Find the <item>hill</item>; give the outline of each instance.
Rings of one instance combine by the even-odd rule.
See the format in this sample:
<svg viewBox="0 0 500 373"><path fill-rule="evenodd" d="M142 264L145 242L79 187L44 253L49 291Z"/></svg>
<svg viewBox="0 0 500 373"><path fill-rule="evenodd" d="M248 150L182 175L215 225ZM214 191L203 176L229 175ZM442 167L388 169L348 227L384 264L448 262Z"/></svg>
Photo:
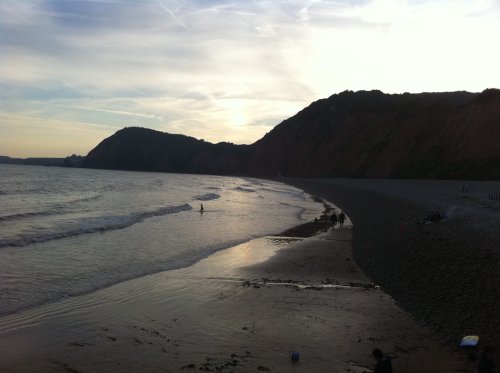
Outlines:
<svg viewBox="0 0 500 373"><path fill-rule="evenodd" d="M174 135L143 128L132 127L120 130L110 137L104 140L86 156L83 167L110 169L184 173L225 174L234 174L240 172L242 162L248 151L249 146L239 146L229 143L222 143L214 144L183 135Z"/></svg>
<svg viewBox="0 0 500 373"><path fill-rule="evenodd" d="M125 128L104 141L88 154L85 161L85 167L137 170L216 174L240 174L258 176L414 178L500 179L500 90L489 89L479 93L457 92L409 94L385 94L379 91L346 91L318 101L278 125L264 137L252 145L237 145L226 143L213 144L185 136L168 134L141 128Z"/></svg>
<svg viewBox="0 0 500 373"><path fill-rule="evenodd" d="M473 94L465 92L390 95L377 91L344 92L316 102L276 127L266 136L256 143L248 163L250 173L270 175L325 177L361 177L382 178L387 177L412 178L500 178L500 90L488 90L480 94Z"/></svg>

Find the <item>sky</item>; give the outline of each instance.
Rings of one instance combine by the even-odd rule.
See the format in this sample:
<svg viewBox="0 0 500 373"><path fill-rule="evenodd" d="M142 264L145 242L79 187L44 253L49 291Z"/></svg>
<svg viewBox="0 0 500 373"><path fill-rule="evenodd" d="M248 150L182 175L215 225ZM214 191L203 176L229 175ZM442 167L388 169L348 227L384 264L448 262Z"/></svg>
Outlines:
<svg viewBox="0 0 500 373"><path fill-rule="evenodd" d="M388 93L450 91L463 90L479 92L487 88L500 88L500 0L278 0L274 1L190 0L1 0L0 8L0 155L63 157L74 153L85 155L102 140L123 127L140 126L165 132L182 134L212 142L228 141L239 144L252 144L282 121L317 100L345 90L363 90L378 89Z"/></svg>

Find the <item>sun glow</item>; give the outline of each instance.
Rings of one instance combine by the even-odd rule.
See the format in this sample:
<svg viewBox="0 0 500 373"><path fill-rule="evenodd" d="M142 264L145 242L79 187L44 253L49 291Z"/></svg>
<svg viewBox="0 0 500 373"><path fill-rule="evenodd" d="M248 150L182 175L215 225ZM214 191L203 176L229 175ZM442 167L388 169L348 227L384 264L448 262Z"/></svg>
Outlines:
<svg viewBox="0 0 500 373"><path fill-rule="evenodd" d="M500 33L500 7L497 1L443 0L371 0L365 1L289 0L277 2L245 1L203 2L187 0L182 2L163 0L138 4L126 1L52 1L27 0L20 2L0 2L0 26L0 48L5 67L0 73L0 156L17 143L16 156L44 156L48 149L32 146L51 137L50 155L68 156L68 149L92 149L95 145L95 125L110 134L125 126L140 126L172 133L180 133L213 142L228 141L241 144L254 142L283 120L315 101L341 91L378 89L388 93L467 90L475 92L500 87L500 49L494 44ZM47 131L42 123L65 123L84 132L94 132L94 138L85 134L74 136L54 125ZM22 126L14 118L24 118Z"/></svg>
<svg viewBox="0 0 500 373"><path fill-rule="evenodd" d="M228 99L221 102L222 107L226 117L226 120L230 123L232 127L239 128L237 127L242 127L248 124L249 120L247 113L247 105L246 100L242 99Z"/></svg>

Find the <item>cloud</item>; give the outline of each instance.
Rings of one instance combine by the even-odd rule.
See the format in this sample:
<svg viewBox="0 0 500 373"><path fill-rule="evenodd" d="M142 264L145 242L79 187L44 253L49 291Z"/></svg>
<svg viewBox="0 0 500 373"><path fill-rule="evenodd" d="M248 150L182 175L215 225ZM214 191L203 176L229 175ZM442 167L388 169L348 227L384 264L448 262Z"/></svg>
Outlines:
<svg viewBox="0 0 500 373"><path fill-rule="evenodd" d="M491 36L500 34L499 21L500 9L492 2L405 0L320 0L260 1L148 0L139 2L130 0L27 0L20 2L0 2L0 48L2 52L2 68L0 72L0 113L3 125L14 133L21 117L37 129L45 119L54 131L58 122L79 123L77 127L84 132L87 122L106 127L111 131L125 125L137 125L204 138L208 141L253 142L282 120L295 113L312 101L346 89L379 89L390 92L442 91L464 89L478 91L491 86L500 86L497 68L500 63L499 51L491 46ZM88 150L95 145L93 140L87 144Z"/></svg>

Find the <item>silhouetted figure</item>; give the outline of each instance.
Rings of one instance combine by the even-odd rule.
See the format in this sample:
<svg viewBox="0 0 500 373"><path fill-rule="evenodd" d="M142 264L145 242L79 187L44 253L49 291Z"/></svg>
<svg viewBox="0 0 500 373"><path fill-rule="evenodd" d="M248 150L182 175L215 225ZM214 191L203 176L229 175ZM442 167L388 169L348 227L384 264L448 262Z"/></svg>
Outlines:
<svg viewBox="0 0 500 373"><path fill-rule="evenodd" d="M204 212L204 208L202 203L200 203L200 213L203 213Z"/></svg>
<svg viewBox="0 0 500 373"><path fill-rule="evenodd" d="M337 216L335 212L334 211L331 217L331 221L334 227L337 224L338 220Z"/></svg>
<svg viewBox="0 0 500 373"><path fill-rule="evenodd" d="M373 373L393 373L392 364L391 365L391 360L390 358L385 356L382 351L378 348L375 348L372 353L377 362L375 366L374 371Z"/></svg>
<svg viewBox="0 0 500 373"><path fill-rule="evenodd" d="M317 217L315 217L314 222L317 223L319 222Z"/></svg>
<svg viewBox="0 0 500 373"><path fill-rule="evenodd" d="M494 350L493 346L487 346L483 349L478 365L478 373L495 373L496 369L493 354L494 356Z"/></svg>
<svg viewBox="0 0 500 373"><path fill-rule="evenodd" d="M431 219L432 222L439 222L444 219L444 215L442 214L441 209L439 206L436 211L432 214Z"/></svg>
<svg viewBox="0 0 500 373"><path fill-rule="evenodd" d="M470 193L470 185L468 181L466 181L462 186L462 192L465 193Z"/></svg>
<svg viewBox="0 0 500 373"><path fill-rule="evenodd" d="M342 228L346 217L343 211L339 214L338 218L339 224L341 228Z"/></svg>

